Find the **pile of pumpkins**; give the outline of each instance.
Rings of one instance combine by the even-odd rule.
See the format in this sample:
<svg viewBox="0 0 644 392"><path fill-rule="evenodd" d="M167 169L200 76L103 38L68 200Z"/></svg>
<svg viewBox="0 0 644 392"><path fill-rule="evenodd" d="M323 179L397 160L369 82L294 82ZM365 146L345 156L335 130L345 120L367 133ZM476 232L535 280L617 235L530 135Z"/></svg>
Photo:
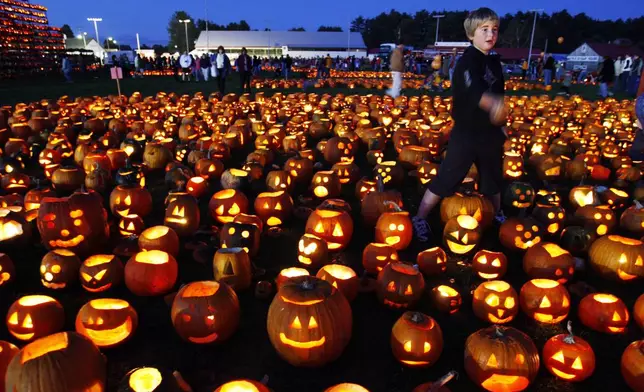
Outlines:
<svg viewBox="0 0 644 392"><path fill-rule="evenodd" d="M351 338L353 321L350 302L361 292L374 290L381 305L404 312L392 328L391 346L394 357L405 367L430 367L440 359L444 334L434 317L412 310L425 293L439 312L457 313L465 297L451 284L426 287L426 279L445 275L456 259L482 281L471 295L473 314L492 325L470 335L465 342L465 371L472 381L488 391L523 391L536 377L541 361L554 376L567 381L582 381L593 373L596 357L590 344L571 332L549 338L540 355L530 336L508 325L520 310L539 324L563 323L572 308L567 286L579 265L574 256L588 256L588 264L600 277L632 285L644 278L644 210L637 200L644 198L644 187L638 186L643 162L633 162L627 155L635 134L632 101L586 101L578 97L510 97L503 169L508 185L503 199L508 211L518 212L499 227L499 239L506 252L523 255L523 268L528 279L518 291L503 279L509 260L501 250L478 249L483 231L492 225L494 212L491 203L477 192L477 169L473 165L459 192L442 201L443 244L418 253L416 259L405 263L397 254L411 244L413 232L409 211L404 210L402 186L412 180L421 192L437 174L453 124L450 98L299 94L195 96L160 93L150 98L136 93L130 97L120 96L49 100L0 108L1 181L0 212L0 248L9 253L0 255L0 291L16 279L11 255L38 240L49 250L40 263L41 284L49 290L67 289L78 280L84 290L103 296L87 302L76 315L75 332L64 332L64 307L53 297L43 294L20 296L7 311L6 326L16 340L27 343L21 350L9 342L0 342L0 373L7 391L44 391L39 378L46 374L52 385L66 385L68 391L105 391L105 363L100 351L125 343L137 330L138 313L126 300L108 297L109 289L122 283L136 296L164 296L177 287L180 250L203 227L216 227L220 243L212 261L214 279L185 283L173 298L170 315L177 334L192 344L222 343L234 333L241 317L237 292L253 286L252 263L265 233L274 233L296 216L306 219L305 231L298 243L297 258L272 281L255 282L257 296L274 296L267 317L268 336L277 353L293 366L320 367L340 357ZM640 296L631 311L619 297L605 291L587 294L576 309L584 327L607 334L624 334L631 318L644 329L644 296ZM361 268L331 261L351 243L354 227L353 207L342 197L348 189L356 197L364 227L374 230L375 241L363 248ZM180 376L165 375L152 367L130 371L123 382L133 391L188 389ZM632 390L643 391L644 339L625 348L620 371ZM154 203L145 179L160 175L168 189L163 225L145 227ZM103 254L107 243L116 239L135 242L125 266L115 254ZM217 391L267 391L268 387L251 379L222 385ZM373 177L362 177L357 162L364 160L373 167ZM341 384L326 391L367 391L360 386ZM209 217L201 217L199 200L208 205ZM439 389L454 376L452 372L434 384ZM576 184L565 196L560 190L572 181ZM537 188L524 180L538 178Z"/></svg>

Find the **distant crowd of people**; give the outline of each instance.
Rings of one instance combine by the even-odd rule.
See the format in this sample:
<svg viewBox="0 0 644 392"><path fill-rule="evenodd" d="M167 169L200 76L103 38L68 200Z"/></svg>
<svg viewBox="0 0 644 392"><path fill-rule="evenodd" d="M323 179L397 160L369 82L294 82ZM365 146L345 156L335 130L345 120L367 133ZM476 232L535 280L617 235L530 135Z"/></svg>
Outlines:
<svg viewBox="0 0 644 392"><path fill-rule="evenodd" d="M612 96L614 92L626 92L627 94L634 95L636 94L644 67L644 60L640 57L627 55L623 57L619 56L614 61L610 56L605 56L598 72L599 90L599 95L603 97Z"/></svg>

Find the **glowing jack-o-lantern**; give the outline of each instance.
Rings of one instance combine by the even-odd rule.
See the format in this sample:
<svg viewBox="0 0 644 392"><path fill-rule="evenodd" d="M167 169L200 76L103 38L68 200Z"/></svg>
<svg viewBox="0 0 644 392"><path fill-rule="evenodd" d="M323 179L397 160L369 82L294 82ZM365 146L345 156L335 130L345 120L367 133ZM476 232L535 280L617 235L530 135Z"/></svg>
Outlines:
<svg viewBox="0 0 644 392"><path fill-rule="evenodd" d="M475 249L479 242L481 233L481 229L477 220L469 215L460 215L450 219L445 225L443 232L443 239L449 250L454 254L463 255L470 253Z"/></svg>
<svg viewBox="0 0 644 392"><path fill-rule="evenodd" d="M420 312L413 312L407 311L397 320L392 329L391 338L391 345L394 357L399 361L404 364L411 367L428 367L435 363L441 355L443 348L443 336L441 328L434 319Z"/></svg>
<svg viewBox="0 0 644 392"><path fill-rule="evenodd" d="M268 388L263 384L259 382L252 380L243 379L241 380L236 380L228 382L224 384L217 388L214 392L270 392L269 388Z"/></svg>
<svg viewBox="0 0 644 392"><path fill-rule="evenodd" d="M418 180L420 186L424 186L432 181L438 174L439 166L437 163L426 161L422 161L416 169L416 173Z"/></svg>
<svg viewBox="0 0 644 392"><path fill-rule="evenodd" d="M2 177L0 184L2 188L6 193L10 193L25 194L28 190L30 186L30 177L25 174L14 172L6 175Z"/></svg>
<svg viewBox="0 0 644 392"><path fill-rule="evenodd" d="M574 259L570 253L556 244L544 242L531 247L525 254L523 258L523 269L531 278L540 279L550 279L555 280L561 283L565 283L572 278L575 271Z"/></svg>
<svg viewBox="0 0 644 392"><path fill-rule="evenodd" d="M132 336L138 325L138 315L132 306L127 302L120 299L103 298L89 301L79 311L77 315L75 324L77 332L87 337L99 347L104 348L114 347L123 343Z"/></svg>
<svg viewBox="0 0 644 392"><path fill-rule="evenodd" d="M145 224L142 218L135 214L131 214L121 218L121 219L118 225L118 231L119 235L123 237L138 236L142 233L145 228Z"/></svg>
<svg viewBox="0 0 644 392"><path fill-rule="evenodd" d="M504 203L509 206L515 208L522 209L529 208L532 204L534 200L535 196L535 192L533 187L529 183L521 182L514 182L507 187L504 197Z"/></svg>
<svg viewBox="0 0 644 392"><path fill-rule="evenodd" d="M501 278L506 273L508 264L506 256L501 252L497 252L486 250L479 250L472 259L472 269L483 279L491 280Z"/></svg>
<svg viewBox="0 0 644 392"><path fill-rule="evenodd" d="M570 202L574 207L578 207L591 206L599 204L599 198L593 186L583 185L572 188L569 194L569 198Z"/></svg>
<svg viewBox="0 0 644 392"><path fill-rule="evenodd" d="M394 211L390 212L386 212L382 214L376 223L375 230L375 238L378 243L385 243L393 247L397 250L404 250L410 243L413 236L412 222L407 211L403 211L396 205L392 203L394 207Z"/></svg>
<svg viewBox="0 0 644 392"><path fill-rule="evenodd" d="M484 389L493 392L510 392L521 391L527 388L537 375L540 363L538 351L530 337L522 332L512 327L492 326L480 330L469 336L465 343L465 369L469 378Z"/></svg>
<svg viewBox="0 0 644 392"><path fill-rule="evenodd" d="M153 392L174 391L181 390L177 378L161 372L159 369L152 367L142 367L131 370L120 383L119 391L128 392Z"/></svg>
<svg viewBox="0 0 644 392"><path fill-rule="evenodd" d="M124 268L122 263L115 255L94 255L86 259L81 266L79 271L82 287L86 290L93 293L106 291L122 282L124 273Z"/></svg>
<svg viewBox="0 0 644 392"><path fill-rule="evenodd" d="M434 305L439 311L452 314L458 311L462 303L462 298L459 292L452 287L445 285L439 285L432 289L431 295L432 301Z"/></svg>
<svg viewBox="0 0 644 392"><path fill-rule="evenodd" d="M375 166L375 176L378 181L382 182L383 186L387 188L398 188L402 183L404 179L404 170L400 164L396 161L384 161Z"/></svg>
<svg viewBox="0 0 644 392"><path fill-rule="evenodd" d="M641 392L641 388L644 383L644 374L642 370L644 367L644 340L639 340L631 343L623 352L620 363L621 373L627 385L634 391Z"/></svg>
<svg viewBox="0 0 644 392"><path fill-rule="evenodd" d="M276 279L276 284L278 291L288 280L301 276L308 276L310 275L309 271L303 268L295 267L286 268L281 270Z"/></svg>
<svg viewBox="0 0 644 392"><path fill-rule="evenodd" d="M595 368L595 354L590 344L583 339L573 335L570 320L568 323L568 334L561 334L551 337L545 344L543 350L543 358L546 369L555 376L563 380L570 382L577 382L582 381L591 376Z"/></svg>
<svg viewBox="0 0 644 392"><path fill-rule="evenodd" d="M579 219L586 227L595 231L599 237L612 232L617 223L617 219L613 211L606 205L593 206L589 205L577 209L574 216Z"/></svg>
<svg viewBox="0 0 644 392"><path fill-rule="evenodd" d="M138 241L139 249L142 251L158 250L166 252L174 256L178 255L179 249L179 237L173 229L167 226L154 226L144 230L139 237Z"/></svg>
<svg viewBox="0 0 644 392"><path fill-rule="evenodd" d="M371 243L367 245L363 251L362 263L367 273L374 274L378 273L390 262L399 260L397 252L395 248L387 244L379 243Z"/></svg>
<svg viewBox="0 0 644 392"><path fill-rule="evenodd" d="M43 391L43 379L47 380L46 390L63 390L71 392L101 392L106 390L106 361L96 345L84 336L74 332L59 332L34 341L24 347L13 358L7 369L5 381L6 391Z"/></svg>
<svg viewBox="0 0 644 392"><path fill-rule="evenodd" d="M504 324L512 321L518 312L518 296L515 290L507 282L501 281L488 281L479 285L474 291L472 303L475 315L481 319L496 324Z"/></svg>
<svg viewBox="0 0 644 392"><path fill-rule="evenodd" d="M410 265L399 262L391 262L384 267L378 275L377 282L377 293L380 300L386 306L397 309L404 308L408 308L414 305L421 297L425 287L425 281L420 271Z"/></svg>
<svg viewBox="0 0 644 392"><path fill-rule="evenodd" d="M341 192L341 184L337 174L333 171L318 171L313 177L311 181L311 188L314 196L321 199L338 197Z"/></svg>
<svg viewBox="0 0 644 392"><path fill-rule="evenodd" d="M71 251L64 249L56 249L46 254L41 261L40 269L41 283L46 287L52 289L63 289L76 281L78 277L78 273L81 263L80 259Z"/></svg>
<svg viewBox="0 0 644 392"><path fill-rule="evenodd" d="M224 224L219 233L221 248L243 248L251 257L256 255L259 249L261 232L259 227L255 224L247 223L232 222Z"/></svg>
<svg viewBox="0 0 644 392"><path fill-rule="evenodd" d="M361 178L356 184L355 193L357 199L362 201L366 195L377 190L377 180L370 180L366 177Z"/></svg>
<svg viewBox="0 0 644 392"><path fill-rule="evenodd" d="M503 162L503 176L507 179L517 179L523 176L523 160L520 154L512 151L507 151L509 152L505 152Z"/></svg>
<svg viewBox="0 0 644 392"><path fill-rule="evenodd" d="M287 160L284 165L284 170L287 171L295 184L304 184L308 183L311 179L313 175L313 161L305 157L300 156L298 157L294 157Z"/></svg>
<svg viewBox="0 0 644 392"><path fill-rule="evenodd" d="M587 327L599 332L614 334L625 333L630 316L627 308L623 301L612 294L597 293L587 295L580 301L578 309L578 315L581 322Z"/></svg>
<svg viewBox="0 0 644 392"><path fill-rule="evenodd" d="M168 197L172 199L167 204L165 212L164 225L171 228L181 237L190 236L196 232L200 223L200 213L198 203L195 197L188 193L184 192L175 192Z"/></svg>
<svg viewBox="0 0 644 392"><path fill-rule="evenodd" d="M26 341L45 336L61 330L64 324L64 311L62 305L53 298L43 295L28 295L20 298L11 305L8 311L6 321L8 331L16 338L20 340Z"/></svg>
<svg viewBox="0 0 644 392"><path fill-rule="evenodd" d="M340 184L346 184L355 183L359 179L360 175L360 169L355 163L351 162L338 162L332 166L332 171L334 171L338 177Z"/></svg>
<svg viewBox="0 0 644 392"><path fill-rule="evenodd" d="M306 224L305 232L311 234L315 235L327 241L328 249L332 251L338 251L344 249L350 241L353 234L353 220L347 211L336 207L327 203L324 203L310 214Z"/></svg>
<svg viewBox="0 0 644 392"><path fill-rule="evenodd" d="M145 188L135 185L119 185L110 193L110 209L115 216L123 217L131 214L135 214L145 218L152 210L152 198L150 192Z"/></svg>
<svg viewBox="0 0 644 392"><path fill-rule="evenodd" d="M494 209L491 202L486 198L479 194L478 193L457 193L442 200L440 209L441 221L445 224L451 219L460 215L468 215L476 219L482 228L486 228L492 223L494 215Z"/></svg>
<svg viewBox="0 0 644 392"><path fill-rule="evenodd" d="M212 281L191 282L180 289L172 303L171 316L174 327L180 337L192 343L201 344L219 343L228 339L237 329L240 315L238 298L233 289L226 284Z"/></svg>
<svg viewBox="0 0 644 392"><path fill-rule="evenodd" d="M7 255L3 253L0 253L0 288L8 284L15 279L15 267L13 262L11 258Z"/></svg>
<svg viewBox="0 0 644 392"><path fill-rule="evenodd" d="M186 192L198 199L208 190L208 183L205 177L197 176L189 179L186 185Z"/></svg>
<svg viewBox="0 0 644 392"><path fill-rule="evenodd" d="M268 227L279 226L288 220L292 214L293 206L293 202L289 194L282 190L272 192L268 192L260 193L255 200L254 207L257 215Z"/></svg>
<svg viewBox="0 0 644 392"><path fill-rule="evenodd" d="M532 215L536 220L544 226L548 235L555 235L564 227L565 215L565 211L562 207L550 205L542 205L538 204L533 210Z"/></svg>
<svg viewBox="0 0 644 392"><path fill-rule="evenodd" d="M567 317L570 307L570 297L565 287L557 281L548 279L533 279L524 284L520 292L520 306L524 313L538 322L552 324L558 323Z"/></svg>
<svg viewBox="0 0 644 392"><path fill-rule="evenodd" d="M501 226L499 230L499 239L502 245L506 248L515 251L524 251L536 245L541 242L541 229L535 220L528 218L508 218Z"/></svg>
<svg viewBox="0 0 644 392"><path fill-rule="evenodd" d="M231 248L218 249L213 258L213 263L214 279L219 282L223 282L227 284L236 291L247 289L250 286L252 278L250 258L248 254L243 248Z"/></svg>
<svg viewBox="0 0 644 392"><path fill-rule="evenodd" d="M622 281L628 281L644 277L644 244L642 241L616 235L610 235L601 237L592 244L589 251L589 255L590 263L593 269L603 276L610 279Z"/></svg>
<svg viewBox="0 0 644 392"><path fill-rule="evenodd" d="M447 268L447 256L444 250L439 247L432 247L434 248L427 249L417 254L416 263L420 271L427 276L439 275L445 272Z"/></svg>
<svg viewBox="0 0 644 392"><path fill-rule="evenodd" d="M355 146L349 138L341 137L333 137L327 141L324 150L324 159L328 162L334 164L340 162L352 162L354 158L355 152Z"/></svg>
<svg viewBox="0 0 644 392"><path fill-rule="evenodd" d="M304 234L298 243L298 262L307 268L316 268L326 263L328 259L328 247L326 241L312 234Z"/></svg>
<svg viewBox="0 0 644 392"><path fill-rule="evenodd" d="M323 392L369 392L369 390L365 388L360 385L352 383L341 383L328 388Z"/></svg>
<svg viewBox="0 0 644 392"><path fill-rule="evenodd" d="M292 278L281 286L269 308L267 322L268 335L273 346L281 357L293 366L316 367L321 366L338 358L348 343L351 337L352 321L352 312L348 302L343 294L329 283L318 278L306 276Z"/></svg>
<svg viewBox="0 0 644 392"><path fill-rule="evenodd" d="M157 250L150 250L137 253L130 258L126 264L125 269L125 283L129 290L136 295L143 296L152 296L165 294L173 288L178 276L178 266L177 262L173 256L165 252Z"/></svg>
<svg viewBox="0 0 644 392"><path fill-rule="evenodd" d="M225 189L214 194L209 203L209 208L212 218L222 223L228 223L233 221L234 217L241 213L248 213L248 200L244 193L234 189Z"/></svg>
<svg viewBox="0 0 644 392"><path fill-rule="evenodd" d="M315 276L330 283L334 287L338 289L346 298L350 302L354 299L357 294L359 287L359 280L354 270L346 266L338 264L328 264L321 268Z"/></svg>

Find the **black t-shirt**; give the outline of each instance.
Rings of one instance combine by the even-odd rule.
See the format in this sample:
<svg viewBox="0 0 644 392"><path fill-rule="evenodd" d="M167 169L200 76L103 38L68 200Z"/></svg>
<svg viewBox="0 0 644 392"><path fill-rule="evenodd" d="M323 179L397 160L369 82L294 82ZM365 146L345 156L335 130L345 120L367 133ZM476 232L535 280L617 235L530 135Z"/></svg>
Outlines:
<svg viewBox="0 0 644 392"><path fill-rule="evenodd" d="M479 107L479 103L482 96L485 92L497 95L504 95L504 78L500 58L495 54L486 55L471 45L457 62L453 76L453 111L454 127L451 138L473 139L477 141L504 141L504 136L499 126L493 125L490 120L489 113Z"/></svg>

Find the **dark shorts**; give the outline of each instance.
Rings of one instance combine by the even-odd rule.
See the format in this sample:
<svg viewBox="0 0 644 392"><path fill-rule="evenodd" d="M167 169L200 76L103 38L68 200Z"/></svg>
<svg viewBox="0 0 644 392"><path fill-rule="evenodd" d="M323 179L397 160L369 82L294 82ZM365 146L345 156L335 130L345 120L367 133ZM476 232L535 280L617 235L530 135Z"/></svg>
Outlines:
<svg viewBox="0 0 644 392"><path fill-rule="evenodd" d="M436 178L428 184L428 189L433 193L444 198L453 194L466 176L472 164L476 164L479 175L479 190L483 195L491 196L500 192L502 188L503 177L502 173L503 155L503 141L476 142L473 138L468 140L450 140L445 158L441 164Z"/></svg>

